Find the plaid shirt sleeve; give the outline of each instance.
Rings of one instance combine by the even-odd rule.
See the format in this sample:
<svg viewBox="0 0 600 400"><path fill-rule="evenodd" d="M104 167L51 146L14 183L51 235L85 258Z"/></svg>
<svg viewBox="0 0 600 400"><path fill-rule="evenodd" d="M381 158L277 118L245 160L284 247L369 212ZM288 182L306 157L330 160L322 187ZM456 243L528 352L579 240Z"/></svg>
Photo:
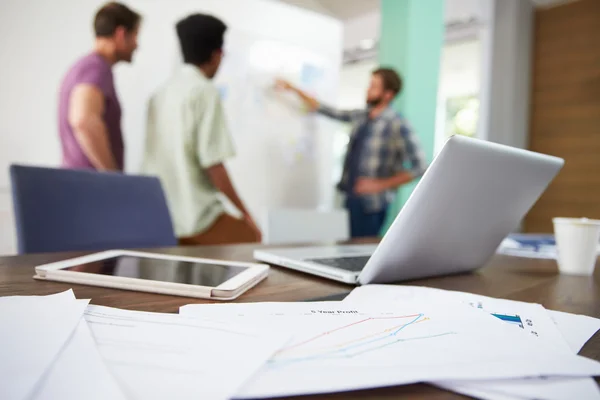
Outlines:
<svg viewBox="0 0 600 400"><path fill-rule="evenodd" d="M377 178L381 177L381 169L388 165L390 161L394 159L394 148L390 144L389 136L390 131L388 122L381 120L372 125L369 141L368 139L365 143L361 153L362 160L361 163L361 176Z"/></svg>
<svg viewBox="0 0 600 400"><path fill-rule="evenodd" d="M424 174L427 167L426 159L417 136L410 126L405 121L401 121L399 125L397 125L397 132L404 145L404 159L410 163L410 169L408 169L413 175L416 178Z"/></svg>
<svg viewBox="0 0 600 400"><path fill-rule="evenodd" d="M338 110L331 107L320 104L317 112L328 117L344 122L353 122L365 115L366 113L365 109L359 110Z"/></svg>

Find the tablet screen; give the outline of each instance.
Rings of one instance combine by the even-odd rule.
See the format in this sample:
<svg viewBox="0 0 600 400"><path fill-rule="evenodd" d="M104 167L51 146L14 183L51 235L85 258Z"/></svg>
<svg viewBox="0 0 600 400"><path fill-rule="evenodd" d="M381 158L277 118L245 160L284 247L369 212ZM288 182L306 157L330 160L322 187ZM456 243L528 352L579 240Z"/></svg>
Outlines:
<svg viewBox="0 0 600 400"><path fill-rule="evenodd" d="M87 263L66 268L63 270L141 279L215 287L245 271L249 267L193 262L187 261L159 259L133 256L120 256Z"/></svg>

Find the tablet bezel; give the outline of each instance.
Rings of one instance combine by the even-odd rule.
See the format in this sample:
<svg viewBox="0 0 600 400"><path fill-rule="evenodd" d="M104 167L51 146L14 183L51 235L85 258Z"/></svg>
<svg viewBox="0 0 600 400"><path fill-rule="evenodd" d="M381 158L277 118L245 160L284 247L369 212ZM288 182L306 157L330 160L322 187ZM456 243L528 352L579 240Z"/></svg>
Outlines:
<svg viewBox="0 0 600 400"><path fill-rule="evenodd" d="M237 297L258 283L268 275L269 267L264 264L219 260L204 258L174 255L140 251L120 250L109 250L43 265L35 266L35 279L58 281L122 289L218 300L231 300ZM104 275L75 271L66 271L65 268L119 256L128 256L177 261L184 261L217 265L246 267L246 270L217 286L213 287L135 278Z"/></svg>

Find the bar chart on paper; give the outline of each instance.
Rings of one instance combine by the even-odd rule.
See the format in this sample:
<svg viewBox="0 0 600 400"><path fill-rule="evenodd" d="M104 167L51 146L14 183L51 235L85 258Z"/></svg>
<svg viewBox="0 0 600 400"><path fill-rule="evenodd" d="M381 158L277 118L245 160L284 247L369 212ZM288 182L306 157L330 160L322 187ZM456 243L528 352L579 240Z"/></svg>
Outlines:
<svg viewBox="0 0 600 400"><path fill-rule="evenodd" d="M501 320L506 323L517 327L524 330L527 329L531 334L535 336L539 336L539 334L536 327L535 328L534 318L530 316L529 318L524 317L520 314L516 314L508 312L502 312L492 311L488 306L484 306L483 300L478 301L472 301L468 303L474 307L485 311L489 313L493 316ZM488 303L493 304L498 304L492 300L488 300ZM496 305L496 308L503 308L497 305ZM515 309L509 306L508 309ZM506 310L506 306L502 307Z"/></svg>
<svg viewBox="0 0 600 400"><path fill-rule="evenodd" d="M492 315L507 323L515 325L523 329L524 327L522 319L519 315L510 315L504 314L492 313Z"/></svg>

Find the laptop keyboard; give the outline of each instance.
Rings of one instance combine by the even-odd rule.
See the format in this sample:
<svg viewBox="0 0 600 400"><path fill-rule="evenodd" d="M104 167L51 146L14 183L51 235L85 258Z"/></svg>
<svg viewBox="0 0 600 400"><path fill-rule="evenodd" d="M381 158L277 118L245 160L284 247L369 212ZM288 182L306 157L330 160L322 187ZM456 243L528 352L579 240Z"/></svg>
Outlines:
<svg viewBox="0 0 600 400"><path fill-rule="evenodd" d="M370 256L359 256L355 257L345 257L329 258L309 259L305 261L341 269L354 272L358 272L362 270L365 266L367 262L370 258Z"/></svg>

